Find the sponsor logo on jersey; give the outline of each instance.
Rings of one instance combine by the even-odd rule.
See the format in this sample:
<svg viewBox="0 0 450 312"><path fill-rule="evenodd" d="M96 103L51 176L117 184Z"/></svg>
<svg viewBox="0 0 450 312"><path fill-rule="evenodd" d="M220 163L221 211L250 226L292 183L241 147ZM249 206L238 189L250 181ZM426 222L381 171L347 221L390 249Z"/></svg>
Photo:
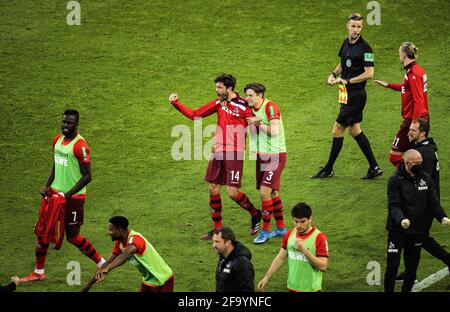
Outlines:
<svg viewBox="0 0 450 312"><path fill-rule="evenodd" d="M57 155L56 156L55 154L54 159L56 165L61 165L67 167L68 167L68 160L67 158L63 158Z"/></svg>
<svg viewBox="0 0 450 312"><path fill-rule="evenodd" d="M65 153L61 151L56 149L55 151L55 155L56 154L61 157L64 158L68 158L69 154L68 156L68 153Z"/></svg>
<svg viewBox="0 0 450 312"><path fill-rule="evenodd" d="M238 109L237 112L234 112L231 110L226 106L222 106L222 110L223 110L227 113L232 115L238 117L240 116L239 111Z"/></svg>
<svg viewBox="0 0 450 312"><path fill-rule="evenodd" d="M139 263L134 257L130 257L129 259L128 257L128 262L132 265L136 267L140 266L139 265Z"/></svg>
<svg viewBox="0 0 450 312"><path fill-rule="evenodd" d="M306 256L302 253L298 251L294 250L289 250L288 254L290 259L297 261L309 262L309 261Z"/></svg>

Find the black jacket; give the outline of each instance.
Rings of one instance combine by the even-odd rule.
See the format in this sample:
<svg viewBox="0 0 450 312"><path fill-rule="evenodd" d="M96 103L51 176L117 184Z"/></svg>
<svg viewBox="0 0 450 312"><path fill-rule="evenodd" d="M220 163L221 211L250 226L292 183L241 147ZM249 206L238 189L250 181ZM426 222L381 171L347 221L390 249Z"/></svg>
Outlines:
<svg viewBox="0 0 450 312"><path fill-rule="evenodd" d="M437 153L437 146L433 139L434 138L428 138L423 141L415 143L413 147L415 149L422 155L423 161L422 165L423 167L423 171L427 173L433 178L434 184L438 197L440 197L440 186L439 179L440 181L439 172L440 168L439 167L439 163Z"/></svg>
<svg viewBox="0 0 450 312"><path fill-rule="evenodd" d="M414 144L413 148L417 150L422 155L423 161L422 165L424 172L429 174L433 180L437 195L440 201L440 174L439 176L440 169L438 157L437 152L437 146L432 138L428 138L423 141ZM431 228L433 220L433 215L429 215L426 221L426 225L427 233ZM438 219L439 222L443 219L439 219L442 216L438 214ZM445 211L443 216L447 217Z"/></svg>
<svg viewBox="0 0 450 312"><path fill-rule="evenodd" d="M229 254L227 258L220 256L216 271L216 292L254 292L254 269L251 260L251 253L247 247L236 241L233 251Z"/></svg>
<svg viewBox="0 0 450 312"><path fill-rule="evenodd" d="M389 230L398 230L408 234L419 234L423 235L428 232L427 225L427 220L434 217L441 221L445 214L440 206L433 180L430 175L426 173L413 177L406 171L404 164L401 164L394 175L389 178L388 185L388 215L386 228ZM406 218L410 220L410 227L406 230L401 227L401 221Z"/></svg>

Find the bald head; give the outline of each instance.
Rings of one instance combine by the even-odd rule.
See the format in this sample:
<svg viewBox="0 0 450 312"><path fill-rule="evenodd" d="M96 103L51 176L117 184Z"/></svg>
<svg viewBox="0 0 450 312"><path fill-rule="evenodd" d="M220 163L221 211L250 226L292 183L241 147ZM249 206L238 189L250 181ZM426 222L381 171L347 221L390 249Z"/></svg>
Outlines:
<svg viewBox="0 0 450 312"><path fill-rule="evenodd" d="M409 172L412 176L417 175L419 174L421 169L421 165L423 161L421 154L416 150L412 149L410 149L403 154L403 158L405 163L405 167L408 173Z"/></svg>
<svg viewBox="0 0 450 312"><path fill-rule="evenodd" d="M416 150L414 149L410 149L403 154L403 158L405 162L410 161L418 161L422 162L422 157L420 153Z"/></svg>

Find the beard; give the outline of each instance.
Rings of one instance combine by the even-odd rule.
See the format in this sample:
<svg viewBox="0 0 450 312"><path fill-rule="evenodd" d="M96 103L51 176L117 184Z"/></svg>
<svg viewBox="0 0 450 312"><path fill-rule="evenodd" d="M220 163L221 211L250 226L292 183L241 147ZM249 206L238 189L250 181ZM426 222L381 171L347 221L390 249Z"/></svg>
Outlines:
<svg viewBox="0 0 450 312"><path fill-rule="evenodd" d="M222 103L222 101L227 101L228 97L228 94L226 93L222 93L224 94L217 94L219 98L219 99Z"/></svg>
<svg viewBox="0 0 450 312"><path fill-rule="evenodd" d="M111 236L111 240L114 241L116 241L120 239L120 237L117 237Z"/></svg>

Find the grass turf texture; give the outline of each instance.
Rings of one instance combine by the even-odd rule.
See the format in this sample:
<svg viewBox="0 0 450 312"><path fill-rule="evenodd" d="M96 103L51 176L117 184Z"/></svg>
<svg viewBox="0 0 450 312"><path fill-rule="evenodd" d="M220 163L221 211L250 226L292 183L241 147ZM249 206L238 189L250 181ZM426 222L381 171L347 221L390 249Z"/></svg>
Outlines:
<svg viewBox="0 0 450 312"><path fill-rule="evenodd" d="M259 81L268 87L267 97L279 103L287 134L288 160L282 179L282 195L288 227L292 226L290 208L301 200L312 205L315 224L329 236L330 260L323 286L323 291L381 291L383 286L367 286L368 261L379 261L384 274L386 236L385 225L387 209L386 182L393 169L387 158L391 141L400 124L400 93L375 87L369 82L363 129L385 174L374 181L358 180L367 171L367 164L355 141L347 135L332 179L320 181L308 179L327 160L331 139L331 128L338 112L337 89L325 86L326 77L339 61L337 54L345 35L345 17L353 10L367 15L366 1L259 1L255 4L238 1L156 1L81 1L81 26L67 26L65 17L69 12L64 1L1 1L0 66L0 182L0 235L2 242L0 282L5 284L13 274L23 276L33 270L35 237L33 231L40 199L38 191L46 179L51 163L51 139L58 133L61 112L70 107L80 111L80 132L90 143L94 177L89 186L82 232L106 258L113 245L107 234L107 220L118 213L129 217L133 229L145 235L176 273L175 291L215 291L214 273L217 257L210 244L198 240L198 236L211 228L206 184L202 180L208 161L173 161L171 155L171 128L178 124L194 125L170 106L166 97L175 90L189 107L197 107L214 97L213 80L218 73L231 72L238 78L238 92L249 81ZM381 1L381 26L366 26L363 35L375 51L375 79L402 82L403 72L397 56L400 42L412 41L420 48L419 60L429 76L428 88L432 125L431 135L437 142L440 152L442 205L449 207L450 144L447 138L450 94L445 73L448 60L448 26L449 5L441 1ZM94 271L94 264L66 241L59 252L50 249L46 264L47 281L20 285L19 291L78 291L80 287L66 285L67 263L72 260L80 261L83 285ZM280 238L255 247L248 234L249 215L229 199L222 191L224 225L233 227L239 240L251 249L256 275L255 284L261 279L280 247ZM131 265L124 265L109 275L104 283L93 287L94 291L137 291L141 277ZM242 189L259 208L260 203L254 180L254 161L246 161ZM442 268L442 263L423 252L418 275L420 280ZM286 291L286 264L269 282L267 291ZM449 229L435 223L431 234L442 244L450 244ZM446 279L426 290L448 291L450 281ZM204 125L216 123L215 116L204 120Z"/></svg>

